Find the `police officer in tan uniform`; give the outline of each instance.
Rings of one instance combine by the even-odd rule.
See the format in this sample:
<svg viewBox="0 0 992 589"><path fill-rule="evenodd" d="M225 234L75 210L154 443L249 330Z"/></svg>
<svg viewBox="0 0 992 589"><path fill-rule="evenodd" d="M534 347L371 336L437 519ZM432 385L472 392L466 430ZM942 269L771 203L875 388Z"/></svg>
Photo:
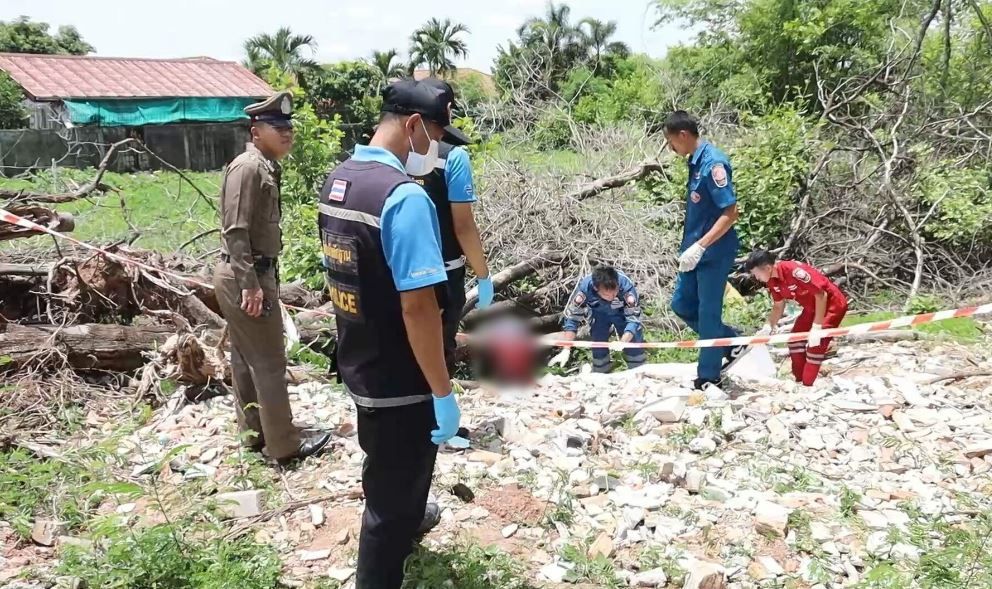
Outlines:
<svg viewBox="0 0 992 589"><path fill-rule="evenodd" d="M214 280L218 302L228 324L231 346L231 358L238 422L246 445L255 450L267 449L269 456L283 464L321 452L331 438L329 432L305 436L293 425L285 375L286 363L279 297L277 260L282 246L280 225L281 211L280 192L281 168L277 162L289 154L293 146L292 101L290 92L281 92L264 101L247 106L244 110L251 119L251 139L244 152L233 160L226 170L221 190L222 256L215 269Z"/></svg>

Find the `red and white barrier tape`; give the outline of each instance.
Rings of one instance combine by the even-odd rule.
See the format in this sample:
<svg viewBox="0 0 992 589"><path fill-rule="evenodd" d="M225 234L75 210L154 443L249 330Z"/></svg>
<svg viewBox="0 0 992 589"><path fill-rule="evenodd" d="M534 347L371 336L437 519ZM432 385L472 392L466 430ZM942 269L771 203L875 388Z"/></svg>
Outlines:
<svg viewBox="0 0 992 589"><path fill-rule="evenodd" d="M625 343L624 348L656 349L726 347L749 345L780 344L805 341L814 333L822 339L843 337L850 335L883 331L903 327L909 327L954 318L967 317L975 315L992 313L992 304L900 317L889 320L861 324L849 327L842 327L820 330L815 332L786 333L767 336L745 336L700 340L691 340L672 342ZM592 348L608 348L612 344L607 342L570 341L545 337L539 340L542 345L557 347Z"/></svg>
<svg viewBox="0 0 992 589"><path fill-rule="evenodd" d="M903 327L909 327L943 320L992 313L992 304L983 305L901 317L888 320L822 330L815 332L821 339L843 337L850 335L882 331ZM673 342L662 342L624 343L623 348L644 349L668 349L681 348L685 349L750 345L780 344L805 341L809 338L810 332L802 332L764 336L746 336L701 340L689 340ZM0 220L29 229L65 239L84 248L101 253L113 259L204 288L213 289L212 285L182 275L158 268L106 250L53 230L4 210L0 208ZM607 342L571 341L546 337L537 339L540 345L551 347L594 348L607 348L618 344ZM331 317L335 314L316 310L284 305L288 309ZM459 339L464 339L466 334L459 334Z"/></svg>

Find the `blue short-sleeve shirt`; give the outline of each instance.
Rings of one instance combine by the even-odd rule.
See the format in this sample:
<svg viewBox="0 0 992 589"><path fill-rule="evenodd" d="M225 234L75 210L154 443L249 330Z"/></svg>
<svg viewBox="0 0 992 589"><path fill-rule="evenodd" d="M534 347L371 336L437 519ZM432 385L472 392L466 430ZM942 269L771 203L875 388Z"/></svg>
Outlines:
<svg viewBox="0 0 992 589"><path fill-rule="evenodd" d="M454 148L449 152L445 162L444 172L449 202L456 203L471 203L477 200L475 194L469 154L464 148L459 146Z"/></svg>
<svg viewBox="0 0 992 589"><path fill-rule="evenodd" d="M708 142L703 142L689 158L689 173L687 189L685 231L679 252L683 252L704 236L713 226L726 208L736 204L737 200L733 183L733 171L728 157L720 150ZM708 248L702 260L735 257L739 248L739 242L736 229L732 228Z"/></svg>

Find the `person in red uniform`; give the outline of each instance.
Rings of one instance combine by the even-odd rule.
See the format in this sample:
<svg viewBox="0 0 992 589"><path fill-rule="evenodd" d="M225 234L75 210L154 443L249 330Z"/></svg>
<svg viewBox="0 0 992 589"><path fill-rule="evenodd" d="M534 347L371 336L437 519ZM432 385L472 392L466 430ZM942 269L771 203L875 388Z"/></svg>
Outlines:
<svg viewBox="0 0 992 589"><path fill-rule="evenodd" d="M804 263L790 260L778 260L769 252L760 250L751 254L743 266L753 277L766 285L774 302L767 324L759 333L772 334L783 314L787 300L795 300L803 309L793 328L792 333L812 332L839 327L847 311L847 299L838 287L815 268ZM806 386L812 386L816 379L832 338L822 338L815 333L810 333L807 341L791 342L789 348L793 374L796 380Z"/></svg>

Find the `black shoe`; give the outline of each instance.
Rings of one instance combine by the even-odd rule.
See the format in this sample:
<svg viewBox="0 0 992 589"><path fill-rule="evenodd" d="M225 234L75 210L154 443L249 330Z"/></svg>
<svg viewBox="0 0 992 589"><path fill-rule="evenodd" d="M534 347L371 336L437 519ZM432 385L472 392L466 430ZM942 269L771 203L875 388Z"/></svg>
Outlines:
<svg viewBox="0 0 992 589"><path fill-rule="evenodd" d="M707 385L713 385L722 388L723 384L723 380L717 380L698 378L693 381L693 386L694 390L703 391Z"/></svg>
<svg viewBox="0 0 992 589"><path fill-rule="evenodd" d="M277 459L277 463L284 466L291 463L317 454L324 450L326 446L331 439L331 434L327 432L310 435L302 439L298 451L294 454L284 458Z"/></svg>
<svg viewBox="0 0 992 589"><path fill-rule="evenodd" d="M441 510L439 506L436 502L427 502L423 519L416 533L417 536L423 536L429 532L441 522Z"/></svg>

